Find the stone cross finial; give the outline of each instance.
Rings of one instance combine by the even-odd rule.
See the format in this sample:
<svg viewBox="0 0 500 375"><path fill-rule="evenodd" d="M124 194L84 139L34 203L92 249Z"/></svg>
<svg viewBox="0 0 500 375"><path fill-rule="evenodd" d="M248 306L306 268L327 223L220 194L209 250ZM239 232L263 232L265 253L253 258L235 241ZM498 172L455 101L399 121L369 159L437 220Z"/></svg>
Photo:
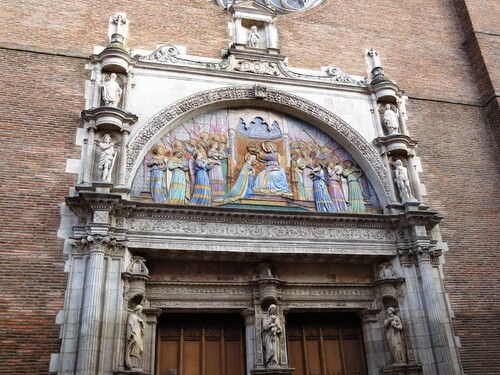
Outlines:
<svg viewBox="0 0 500 375"><path fill-rule="evenodd" d="M127 34L128 24L128 19L126 18L126 14L120 11L110 18L108 29L108 32L110 36L110 44L116 42L124 44L123 43Z"/></svg>

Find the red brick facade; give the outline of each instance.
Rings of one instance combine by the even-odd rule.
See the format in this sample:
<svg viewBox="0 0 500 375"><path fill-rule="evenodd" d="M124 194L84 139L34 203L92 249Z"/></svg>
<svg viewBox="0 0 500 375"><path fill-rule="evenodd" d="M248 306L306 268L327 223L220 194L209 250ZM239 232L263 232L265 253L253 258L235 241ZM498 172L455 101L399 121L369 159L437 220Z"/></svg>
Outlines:
<svg viewBox="0 0 500 375"><path fill-rule="evenodd" d="M412 137L419 141L418 154L423 161L421 178L427 189L425 201L444 216L440 229L449 249L445 254L445 287L455 314L454 329L461 342L460 356L465 374L492 374L498 372L500 278L498 248L500 240L498 185L500 181L498 162L500 115L498 95L500 84L498 25L490 25L498 6L480 1L458 0L390 3L358 1L343 2L326 0L323 5L308 12L280 17L278 23L281 50L292 66L315 69L332 64L352 74L367 75L362 51L374 47L380 52L385 73L409 95L408 124ZM221 49L228 48L227 22L229 18L223 10L203 0L170 2L153 0L127 1L118 6L115 2L52 2L38 1L6 1L0 8L5 21L0 31L0 149L2 172L0 191L0 249L2 290L0 374L48 374L50 354L59 352L57 313L63 306L65 285L63 242L58 237L61 204L76 180L76 175L65 172L66 159L80 159L80 146L75 144L80 112L84 107L84 85L91 73L84 66L94 46L107 44L107 19L117 11L124 11L130 20L128 47L153 50L160 42L187 46L187 54L217 57Z"/></svg>

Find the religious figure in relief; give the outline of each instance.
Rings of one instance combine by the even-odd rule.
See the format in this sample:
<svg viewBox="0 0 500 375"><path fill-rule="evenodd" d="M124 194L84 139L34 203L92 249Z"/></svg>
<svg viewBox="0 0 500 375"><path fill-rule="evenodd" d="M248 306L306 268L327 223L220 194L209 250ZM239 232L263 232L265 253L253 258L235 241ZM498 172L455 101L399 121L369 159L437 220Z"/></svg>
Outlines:
<svg viewBox="0 0 500 375"><path fill-rule="evenodd" d="M220 199L225 194L224 187L224 180L225 180L222 167L222 159L224 158L224 154L219 151L219 142L217 137L209 143L209 148L207 154L208 159L213 162L213 166L209 173L210 184L212 192L212 198L214 201Z"/></svg>
<svg viewBox="0 0 500 375"><path fill-rule="evenodd" d="M102 83L102 96L104 103L108 106L112 106L116 107L120 100L122 94L122 90L116 80L118 76L114 73L112 73L109 78Z"/></svg>
<svg viewBox="0 0 500 375"><path fill-rule="evenodd" d="M342 177L343 171L342 167L334 162L330 162L327 167L327 180L328 190L332 201L335 207L337 212L347 212L348 210L346 199L342 188Z"/></svg>
<svg viewBox="0 0 500 375"><path fill-rule="evenodd" d="M271 304L268 309L268 313L262 317L262 335L265 357L265 361L266 367L279 367L279 362L280 344L282 329L281 324L277 312L277 305Z"/></svg>
<svg viewBox="0 0 500 375"><path fill-rule="evenodd" d="M111 175L114 164L116 158L117 152L114 148L115 144L111 142L111 134L105 134L103 138L102 142L99 143L100 152L98 165L100 170L102 170L101 179L103 181L111 181Z"/></svg>
<svg viewBox="0 0 500 375"><path fill-rule="evenodd" d="M137 305L129 315L127 323L127 333L126 364L129 369L141 369L142 358L144 349L144 338L145 324L140 315L143 309L141 305Z"/></svg>
<svg viewBox="0 0 500 375"><path fill-rule="evenodd" d="M387 342L390 350L393 363L405 363L407 362L405 341L402 322L400 318L396 315L393 307L389 307L386 312L387 313L387 317L384 322L385 333Z"/></svg>
<svg viewBox="0 0 500 375"><path fill-rule="evenodd" d="M248 37L247 45L248 47L257 48L258 46L259 41L260 37L257 28L258 27L254 25L252 26L251 26Z"/></svg>
<svg viewBox="0 0 500 375"><path fill-rule="evenodd" d="M248 150L251 154L256 155L257 160L265 164L265 169L258 174L254 183L254 191L271 194L289 193L288 185L281 155L279 154L275 145L271 142L267 141L262 144L262 148L263 152L261 152L257 149L252 147L248 147Z"/></svg>
<svg viewBox="0 0 500 375"><path fill-rule="evenodd" d="M165 153L165 149L159 145L155 145L151 150L153 158L147 165L150 169L150 190L152 198L155 202L162 202L166 201L166 194L167 190L166 179L165 170L166 172Z"/></svg>
<svg viewBox="0 0 500 375"><path fill-rule="evenodd" d="M399 123L397 114L393 111L390 104L386 104L385 107L384 116L383 114L384 123L388 130L389 135L390 134L394 134L399 132Z"/></svg>
<svg viewBox="0 0 500 375"><path fill-rule="evenodd" d="M413 194L412 196L410 186L407 168L403 166L402 160L396 160L395 175L396 182L402 201L405 201L410 199L414 199Z"/></svg>
<svg viewBox="0 0 500 375"><path fill-rule="evenodd" d="M349 160L345 160L343 163L343 176L346 177L348 186L348 194L349 208L350 212L355 213L365 213L366 210L360 182L362 174L360 169L356 167L354 163Z"/></svg>
<svg viewBox="0 0 500 375"><path fill-rule="evenodd" d="M308 154L306 150L302 149L301 151L301 156L297 162L297 166L302 172L302 181L304 192L304 198L307 200L313 200L314 198L313 185L313 181L311 175L313 168L313 160Z"/></svg>
<svg viewBox="0 0 500 375"><path fill-rule="evenodd" d="M212 196L211 188L208 173L212 168L213 164L214 163L207 160L206 155L204 151L197 151L193 154L194 160L195 177L194 186L194 190L191 199L191 204L194 204L208 206L211 204Z"/></svg>
<svg viewBox="0 0 500 375"><path fill-rule="evenodd" d="M223 197L223 199L229 201L233 201L244 198L248 198L252 195L254 171L253 167L256 163L256 155L247 153L245 157L245 162L241 169L239 174L234 184L231 188Z"/></svg>
<svg viewBox="0 0 500 375"><path fill-rule="evenodd" d="M314 168L311 175L313 182L314 199L317 212L337 212L329 194L325 181L325 173L323 168L319 167Z"/></svg>
<svg viewBox="0 0 500 375"><path fill-rule="evenodd" d="M189 180L188 167L183 162L183 150L179 148L175 148L172 152L173 156L169 160L167 166L168 171L167 174L167 180L168 192L167 203L172 204L184 204L186 200L190 198Z"/></svg>

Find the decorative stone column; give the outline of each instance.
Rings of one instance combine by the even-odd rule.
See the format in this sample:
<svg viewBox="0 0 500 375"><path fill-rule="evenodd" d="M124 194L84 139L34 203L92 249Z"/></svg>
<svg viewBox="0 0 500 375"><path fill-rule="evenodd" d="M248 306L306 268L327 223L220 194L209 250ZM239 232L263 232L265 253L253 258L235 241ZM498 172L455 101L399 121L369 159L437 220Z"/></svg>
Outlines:
<svg viewBox="0 0 500 375"><path fill-rule="evenodd" d="M92 182L92 177L94 160L94 156L95 150L94 152L95 134L95 122L91 122L88 127L88 136L86 142L84 154L84 158L82 175L81 184L86 185L90 185Z"/></svg>
<svg viewBox="0 0 500 375"><path fill-rule="evenodd" d="M278 37L277 30L275 26L274 19L267 22L266 23L266 29L267 43L267 47L271 49L277 49L279 48L278 43Z"/></svg>
<svg viewBox="0 0 500 375"><path fill-rule="evenodd" d="M241 312L242 317L243 316L245 324L245 341L246 363L247 375L250 375L250 371L254 368L255 364L255 311L252 309L247 309Z"/></svg>
<svg viewBox="0 0 500 375"><path fill-rule="evenodd" d="M382 368L385 364L384 340L380 326L378 315L381 310L379 309L365 309L358 312L358 314L361 319L363 335L367 368L369 374L377 374L380 368Z"/></svg>
<svg viewBox="0 0 500 375"><path fill-rule="evenodd" d="M86 278L83 293L83 302L81 318L80 335L76 370L76 374L84 375L97 373L99 361L98 361L100 350L99 346L100 340L101 317L102 311L102 290L104 274L104 263L105 247L109 241L109 237L100 235L90 235L86 240L89 246L89 252L88 261L86 269Z"/></svg>
<svg viewBox="0 0 500 375"><path fill-rule="evenodd" d="M438 371L437 373L441 375L450 375L454 374L454 368L447 337L442 321L440 310L437 290L434 283L435 283L432 269L431 258L433 251L430 247L420 246L413 250L417 258L422 288L422 294L424 299L430 331L430 338L435 356L435 361Z"/></svg>
<svg viewBox="0 0 500 375"><path fill-rule="evenodd" d="M161 309L144 309L143 312L145 316L145 321L146 325L144 339L143 367L143 372L146 373L153 374L155 367L155 358L156 340L156 336L157 318L161 313Z"/></svg>
<svg viewBox="0 0 500 375"><path fill-rule="evenodd" d="M118 187L124 187L126 183L125 181L126 175L126 168L127 150L127 146L129 138L130 132L130 126L124 126L121 133L122 135L120 153L119 169L118 176Z"/></svg>

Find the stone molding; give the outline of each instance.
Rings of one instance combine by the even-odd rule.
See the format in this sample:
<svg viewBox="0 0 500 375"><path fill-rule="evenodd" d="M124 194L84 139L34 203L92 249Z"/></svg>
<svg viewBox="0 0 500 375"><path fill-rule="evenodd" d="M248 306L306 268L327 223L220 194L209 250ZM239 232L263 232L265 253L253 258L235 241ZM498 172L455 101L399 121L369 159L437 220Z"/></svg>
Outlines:
<svg viewBox="0 0 500 375"><path fill-rule="evenodd" d="M175 65L214 71L236 72L287 78L299 81L312 81L368 88L366 79L360 79L347 73L339 67L331 66L323 67L321 71L307 73L293 68L289 68L283 57L279 55L271 55L264 53L254 53L229 50L227 56L219 60L210 59L185 55L181 54L177 46L164 44L159 46L156 50L148 54L144 55L137 53L133 56L140 63L149 63Z"/></svg>
<svg viewBox="0 0 500 375"><path fill-rule="evenodd" d="M251 282L185 282L151 281L146 283L146 294L150 307L170 309L201 308L212 309L222 308L231 309L240 309L251 308L256 287ZM336 309L341 308L367 309L372 307L375 296L374 286L369 284L286 283L278 287L280 298L286 299L286 307L299 309L310 308Z"/></svg>

